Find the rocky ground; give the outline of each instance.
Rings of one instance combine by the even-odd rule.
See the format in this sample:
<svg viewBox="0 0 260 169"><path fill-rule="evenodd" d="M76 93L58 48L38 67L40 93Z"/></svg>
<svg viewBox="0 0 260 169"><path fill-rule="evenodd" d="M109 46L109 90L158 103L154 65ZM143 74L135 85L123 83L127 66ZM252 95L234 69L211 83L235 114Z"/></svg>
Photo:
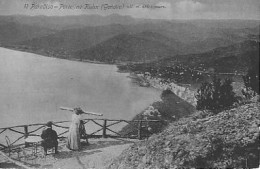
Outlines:
<svg viewBox="0 0 260 169"><path fill-rule="evenodd" d="M259 142L259 132L257 124L260 124L259 102L252 102L220 113L216 115L209 112L197 112L186 118L183 118L171 124L168 128L158 135L154 135L145 141L139 142L133 145L123 152L109 167L109 169L136 169L168 168L178 168L182 167L189 168L193 167L200 168L200 167L207 168L232 168L259 167L259 150L257 149Z"/></svg>
<svg viewBox="0 0 260 169"><path fill-rule="evenodd" d="M169 89L162 91L161 96L161 100L153 103L147 108L143 111L136 115L133 119L134 120L158 120L158 122L143 122L142 125L142 137L147 137L151 135L152 134L161 132L164 128L168 126L168 124L181 118L189 115L195 112L195 107L190 104L175 94ZM137 135L138 133L136 129L133 125L137 126L140 124L136 123L132 123L132 125L125 125L120 132L123 136L128 137L132 135Z"/></svg>

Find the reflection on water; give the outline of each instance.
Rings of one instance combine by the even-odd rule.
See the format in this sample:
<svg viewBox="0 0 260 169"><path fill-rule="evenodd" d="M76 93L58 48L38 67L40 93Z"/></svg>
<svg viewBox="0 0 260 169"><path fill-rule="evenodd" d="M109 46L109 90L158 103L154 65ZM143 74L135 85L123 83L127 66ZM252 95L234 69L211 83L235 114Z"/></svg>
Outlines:
<svg viewBox="0 0 260 169"><path fill-rule="evenodd" d="M1 110L0 127L1 127L50 121L70 120L71 116L70 112L59 110L60 106L74 107L79 106L88 111L99 112L104 114L104 118L123 119L129 120L136 114L142 110L154 101L159 99L160 91L154 89L144 88L131 83L127 73L118 73L115 65L107 65L84 63L45 57L39 55L6 49L0 47L0 102ZM89 118L94 116L85 116Z"/></svg>

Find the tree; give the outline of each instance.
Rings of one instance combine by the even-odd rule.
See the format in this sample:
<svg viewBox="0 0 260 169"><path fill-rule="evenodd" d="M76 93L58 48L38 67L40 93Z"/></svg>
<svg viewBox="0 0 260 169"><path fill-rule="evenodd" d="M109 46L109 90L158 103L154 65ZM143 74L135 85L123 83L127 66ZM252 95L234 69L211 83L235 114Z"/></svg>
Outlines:
<svg viewBox="0 0 260 169"><path fill-rule="evenodd" d="M243 77L245 87L246 88L242 90L242 92L245 97L249 99L257 94L259 95L259 51L255 53L248 53L250 64L249 69L246 75L244 76Z"/></svg>
<svg viewBox="0 0 260 169"><path fill-rule="evenodd" d="M231 79L225 79L222 85L221 84L220 93L220 108L224 109L229 107L233 105L234 103L238 101L238 99L235 95L235 92L233 92L232 81Z"/></svg>
<svg viewBox="0 0 260 169"><path fill-rule="evenodd" d="M210 84L210 82L204 82L198 90L197 93L196 97L197 101L197 107L195 107L199 110L216 110L225 109L231 106L236 102L237 102L237 99L234 92L233 93L232 80L230 79L225 79L222 83L221 80L215 76Z"/></svg>
<svg viewBox="0 0 260 169"><path fill-rule="evenodd" d="M256 68L252 68L250 69L249 69L247 74L244 76L243 77L245 87L247 91L248 91L252 90L254 95L257 93L258 95L259 93L259 72L257 71L260 71Z"/></svg>

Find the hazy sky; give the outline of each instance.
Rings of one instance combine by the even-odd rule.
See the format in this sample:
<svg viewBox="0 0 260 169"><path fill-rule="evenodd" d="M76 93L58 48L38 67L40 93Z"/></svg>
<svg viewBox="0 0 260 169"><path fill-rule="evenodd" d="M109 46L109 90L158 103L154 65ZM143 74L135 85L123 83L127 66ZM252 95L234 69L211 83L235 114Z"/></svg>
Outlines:
<svg viewBox="0 0 260 169"><path fill-rule="evenodd" d="M123 15L129 15L138 18L183 19L256 19L260 20L260 0L0 0L0 15L24 14L27 15L49 15L47 16L57 15L61 16L66 15L96 14L104 15L108 15L113 13L117 13ZM123 9L109 9L105 10L100 8L102 4L116 5L120 5L124 4ZM96 9L75 9L77 5L84 7L85 4L93 4L99 7ZM137 8L138 6L143 4L147 4L155 6L164 6L164 8L157 9L147 8ZM33 4L43 7L43 5L53 6L57 6L57 8L51 9L39 9L31 8ZM71 5L73 9L66 9L60 8L60 4ZM133 8L127 8L126 5L130 5L133 4ZM29 5L28 9L24 8L25 4Z"/></svg>

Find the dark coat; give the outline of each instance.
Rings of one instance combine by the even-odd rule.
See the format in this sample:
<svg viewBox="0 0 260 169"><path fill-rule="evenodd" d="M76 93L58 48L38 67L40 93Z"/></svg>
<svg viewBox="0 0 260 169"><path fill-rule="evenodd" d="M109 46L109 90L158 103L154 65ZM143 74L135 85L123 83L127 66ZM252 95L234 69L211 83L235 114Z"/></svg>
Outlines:
<svg viewBox="0 0 260 169"><path fill-rule="evenodd" d="M41 137L43 139L42 144L43 147L47 147L50 148L56 146L58 143L57 138L58 140L58 137L56 131L52 130L51 128L48 128L42 132Z"/></svg>

